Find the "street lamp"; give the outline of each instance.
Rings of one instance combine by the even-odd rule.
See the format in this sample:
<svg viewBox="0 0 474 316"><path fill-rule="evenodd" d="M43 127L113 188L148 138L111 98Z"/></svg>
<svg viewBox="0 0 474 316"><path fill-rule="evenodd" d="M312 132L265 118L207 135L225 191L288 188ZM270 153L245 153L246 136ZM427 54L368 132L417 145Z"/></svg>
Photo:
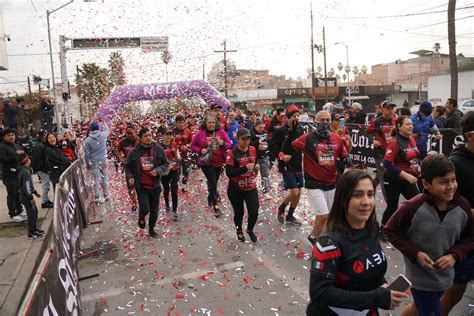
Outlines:
<svg viewBox="0 0 474 316"><path fill-rule="evenodd" d="M50 15L57 11L74 2L74 0L72 0L67 3L66 3L55 9L50 11L46 10L48 36L50 61L52 80L52 84L53 96L55 100L56 104L56 106L58 105L55 87L55 83L54 66L53 62L52 43L51 39L50 20ZM58 131L60 130L61 126L61 120L58 107L57 109L56 107L56 122ZM61 113L65 110L63 109L62 109Z"/></svg>
<svg viewBox="0 0 474 316"><path fill-rule="evenodd" d="M351 95L350 76L350 71L351 69L349 63L348 45L345 43L341 42L337 42L333 44L335 45L339 45L337 44L345 45L346 49L346 65L345 70L347 74L348 84L348 92L349 104L351 104Z"/></svg>

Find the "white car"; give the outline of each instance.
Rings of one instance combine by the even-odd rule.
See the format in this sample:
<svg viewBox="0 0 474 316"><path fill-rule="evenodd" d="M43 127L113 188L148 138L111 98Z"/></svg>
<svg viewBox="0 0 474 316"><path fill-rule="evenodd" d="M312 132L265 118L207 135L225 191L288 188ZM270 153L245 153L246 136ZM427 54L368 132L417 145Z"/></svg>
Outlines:
<svg viewBox="0 0 474 316"><path fill-rule="evenodd" d="M470 99L463 102L461 106L458 107L460 111L464 114L468 113L466 112L474 111L474 99Z"/></svg>

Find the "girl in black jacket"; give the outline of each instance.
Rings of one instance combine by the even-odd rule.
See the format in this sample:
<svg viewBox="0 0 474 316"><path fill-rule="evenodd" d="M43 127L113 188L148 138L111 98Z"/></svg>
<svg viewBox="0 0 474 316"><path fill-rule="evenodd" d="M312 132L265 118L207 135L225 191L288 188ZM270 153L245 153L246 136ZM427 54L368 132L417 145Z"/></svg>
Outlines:
<svg viewBox="0 0 474 316"><path fill-rule="evenodd" d="M54 191L56 186L59 181L59 179L63 172L68 168L71 163L70 159L64 155L62 151L58 148L57 139L56 135L52 133L48 133L46 137L47 141L47 144L45 153L47 162L49 166L50 179L53 184Z"/></svg>
<svg viewBox="0 0 474 316"><path fill-rule="evenodd" d="M372 178L366 173L360 170L352 170L347 172L340 178L336 189L334 201L327 223L327 229L317 240L313 248L313 257L311 265L310 286L310 295L311 301L307 308L307 315L322 316L345 315L379 315L377 308L395 309L407 295L403 293L384 288L387 265L387 259L380 245L380 234L375 212L375 187Z"/></svg>

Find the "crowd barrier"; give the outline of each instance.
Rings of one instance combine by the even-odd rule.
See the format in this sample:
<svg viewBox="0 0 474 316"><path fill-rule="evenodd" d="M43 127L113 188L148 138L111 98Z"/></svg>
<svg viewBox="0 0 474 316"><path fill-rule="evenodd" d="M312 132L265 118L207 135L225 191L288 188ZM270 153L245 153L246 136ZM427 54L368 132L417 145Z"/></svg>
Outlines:
<svg viewBox="0 0 474 316"><path fill-rule="evenodd" d="M18 311L18 315L40 315L47 316L70 315L81 315L81 306L79 280L77 265L79 253L80 238L83 230L87 227L89 211L93 209L92 192L91 184L86 182L84 159L80 158L73 163L61 176L55 191L51 245L44 255L22 303Z"/></svg>
<svg viewBox="0 0 474 316"><path fill-rule="evenodd" d="M373 135L366 132L367 126L358 124L346 124L353 146L352 150L349 154L353 164L359 165L363 167L370 167L375 168L375 164L373 148ZM428 154L439 153L448 156L455 147L464 143L464 137L457 131L453 129L439 129L443 137L438 141L435 136L431 135L428 140L428 144L427 148ZM306 131L313 130L315 125L311 123L305 123L303 126Z"/></svg>

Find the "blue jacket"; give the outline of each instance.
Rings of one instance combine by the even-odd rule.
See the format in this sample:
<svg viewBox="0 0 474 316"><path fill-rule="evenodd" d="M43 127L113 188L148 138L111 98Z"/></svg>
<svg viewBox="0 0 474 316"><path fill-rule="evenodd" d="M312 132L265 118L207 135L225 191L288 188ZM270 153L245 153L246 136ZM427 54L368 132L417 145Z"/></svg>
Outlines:
<svg viewBox="0 0 474 316"><path fill-rule="evenodd" d="M107 153L106 142L109 132L108 128L105 124L101 124L103 125L103 131L98 130L92 131L85 141L85 157L87 165L100 162L104 162L107 158Z"/></svg>
<svg viewBox="0 0 474 316"><path fill-rule="evenodd" d="M237 132L240 126L237 120L236 120L232 123L228 124L228 128L227 133L228 136L231 141L232 145L230 146L235 147L233 146L237 145L237 141L235 137L234 138L234 133L238 133Z"/></svg>
<svg viewBox="0 0 474 316"><path fill-rule="evenodd" d="M413 123L414 128L413 133L419 135L416 139L416 144L418 149L423 152L426 152L427 150L428 134L435 134L439 133L439 131L435 124L432 116L430 115L426 117L422 117L419 111L411 116Z"/></svg>

